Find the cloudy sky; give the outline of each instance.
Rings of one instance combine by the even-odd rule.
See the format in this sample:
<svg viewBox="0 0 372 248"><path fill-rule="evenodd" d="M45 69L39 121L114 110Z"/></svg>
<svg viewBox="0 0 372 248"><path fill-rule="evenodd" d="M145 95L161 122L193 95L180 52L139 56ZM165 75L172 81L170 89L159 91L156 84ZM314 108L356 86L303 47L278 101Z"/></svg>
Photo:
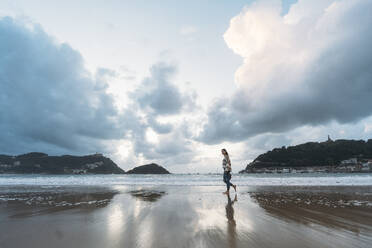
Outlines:
<svg viewBox="0 0 372 248"><path fill-rule="evenodd" d="M149 162L159 163L173 172L217 172L221 170L220 149L224 147L230 152L235 173L259 154L275 147L294 145L309 141L324 141L329 133L333 139L369 139L372 134L372 51L370 43L372 39L372 2L364 0L323 0L193 1L151 1L85 0L79 1L1 0L0 8L0 154L18 154L35 151L51 154L74 154L79 155L101 152L110 157L125 170Z"/></svg>

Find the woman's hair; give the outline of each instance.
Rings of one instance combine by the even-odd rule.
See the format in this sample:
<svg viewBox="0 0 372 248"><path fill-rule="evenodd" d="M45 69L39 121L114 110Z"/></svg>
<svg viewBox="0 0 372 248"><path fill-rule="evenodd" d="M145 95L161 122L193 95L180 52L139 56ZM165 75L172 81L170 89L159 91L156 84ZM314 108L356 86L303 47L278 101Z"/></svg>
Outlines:
<svg viewBox="0 0 372 248"><path fill-rule="evenodd" d="M224 151L226 155L229 155L226 149L224 148L221 150Z"/></svg>

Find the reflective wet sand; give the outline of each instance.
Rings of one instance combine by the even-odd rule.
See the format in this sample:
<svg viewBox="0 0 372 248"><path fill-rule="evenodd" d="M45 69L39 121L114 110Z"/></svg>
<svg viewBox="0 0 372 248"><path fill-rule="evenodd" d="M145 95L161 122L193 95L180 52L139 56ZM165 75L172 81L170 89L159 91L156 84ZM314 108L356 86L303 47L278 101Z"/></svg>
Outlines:
<svg viewBox="0 0 372 248"><path fill-rule="evenodd" d="M253 247L372 247L372 187L277 187L239 188L238 194L222 195L223 187L198 186L193 187L177 186L158 186L156 187L116 187L112 188L96 187L26 187L0 187L0 248L21 247L126 247Z"/></svg>

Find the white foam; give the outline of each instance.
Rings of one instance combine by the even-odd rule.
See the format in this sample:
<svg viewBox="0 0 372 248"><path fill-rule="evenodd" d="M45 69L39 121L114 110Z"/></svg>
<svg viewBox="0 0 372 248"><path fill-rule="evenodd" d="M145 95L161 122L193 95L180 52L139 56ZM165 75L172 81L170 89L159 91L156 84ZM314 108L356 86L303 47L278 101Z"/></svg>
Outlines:
<svg viewBox="0 0 372 248"><path fill-rule="evenodd" d="M68 185L85 186L95 185L102 186L129 185L163 185L216 186L223 185L222 179L222 175L214 174L190 175L182 174L160 175L14 175L4 174L0 176L0 186L29 185L35 185L47 187L50 186L64 186ZM282 174L237 174L232 176L232 182L242 186L264 186L268 185L281 186L365 186L372 185L372 174Z"/></svg>

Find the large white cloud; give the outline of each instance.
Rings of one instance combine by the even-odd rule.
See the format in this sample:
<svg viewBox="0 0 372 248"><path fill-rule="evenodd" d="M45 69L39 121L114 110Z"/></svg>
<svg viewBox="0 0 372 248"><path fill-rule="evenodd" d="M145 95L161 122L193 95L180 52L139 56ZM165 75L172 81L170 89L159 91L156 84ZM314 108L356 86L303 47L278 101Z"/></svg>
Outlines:
<svg viewBox="0 0 372 248"><path fill-rule="evenodd" d="M335 121L343 124L357 121L372 114L372 50L370 46L372 35L372 2L361 0L345 0L333 1L327 0L305 1L301 0L292 6L286 16L281 16L281 1L259 1L246 8L237 16L232 19L224 37L227 44L232 50L243 58L243 63L236 72L235 77L237 90L233 96L218 100L208 111L208 121L204 126L199 139L207 143L217 143L224 140L240 141L261 133L282 132L304 125L317 125Z"/></svg>

